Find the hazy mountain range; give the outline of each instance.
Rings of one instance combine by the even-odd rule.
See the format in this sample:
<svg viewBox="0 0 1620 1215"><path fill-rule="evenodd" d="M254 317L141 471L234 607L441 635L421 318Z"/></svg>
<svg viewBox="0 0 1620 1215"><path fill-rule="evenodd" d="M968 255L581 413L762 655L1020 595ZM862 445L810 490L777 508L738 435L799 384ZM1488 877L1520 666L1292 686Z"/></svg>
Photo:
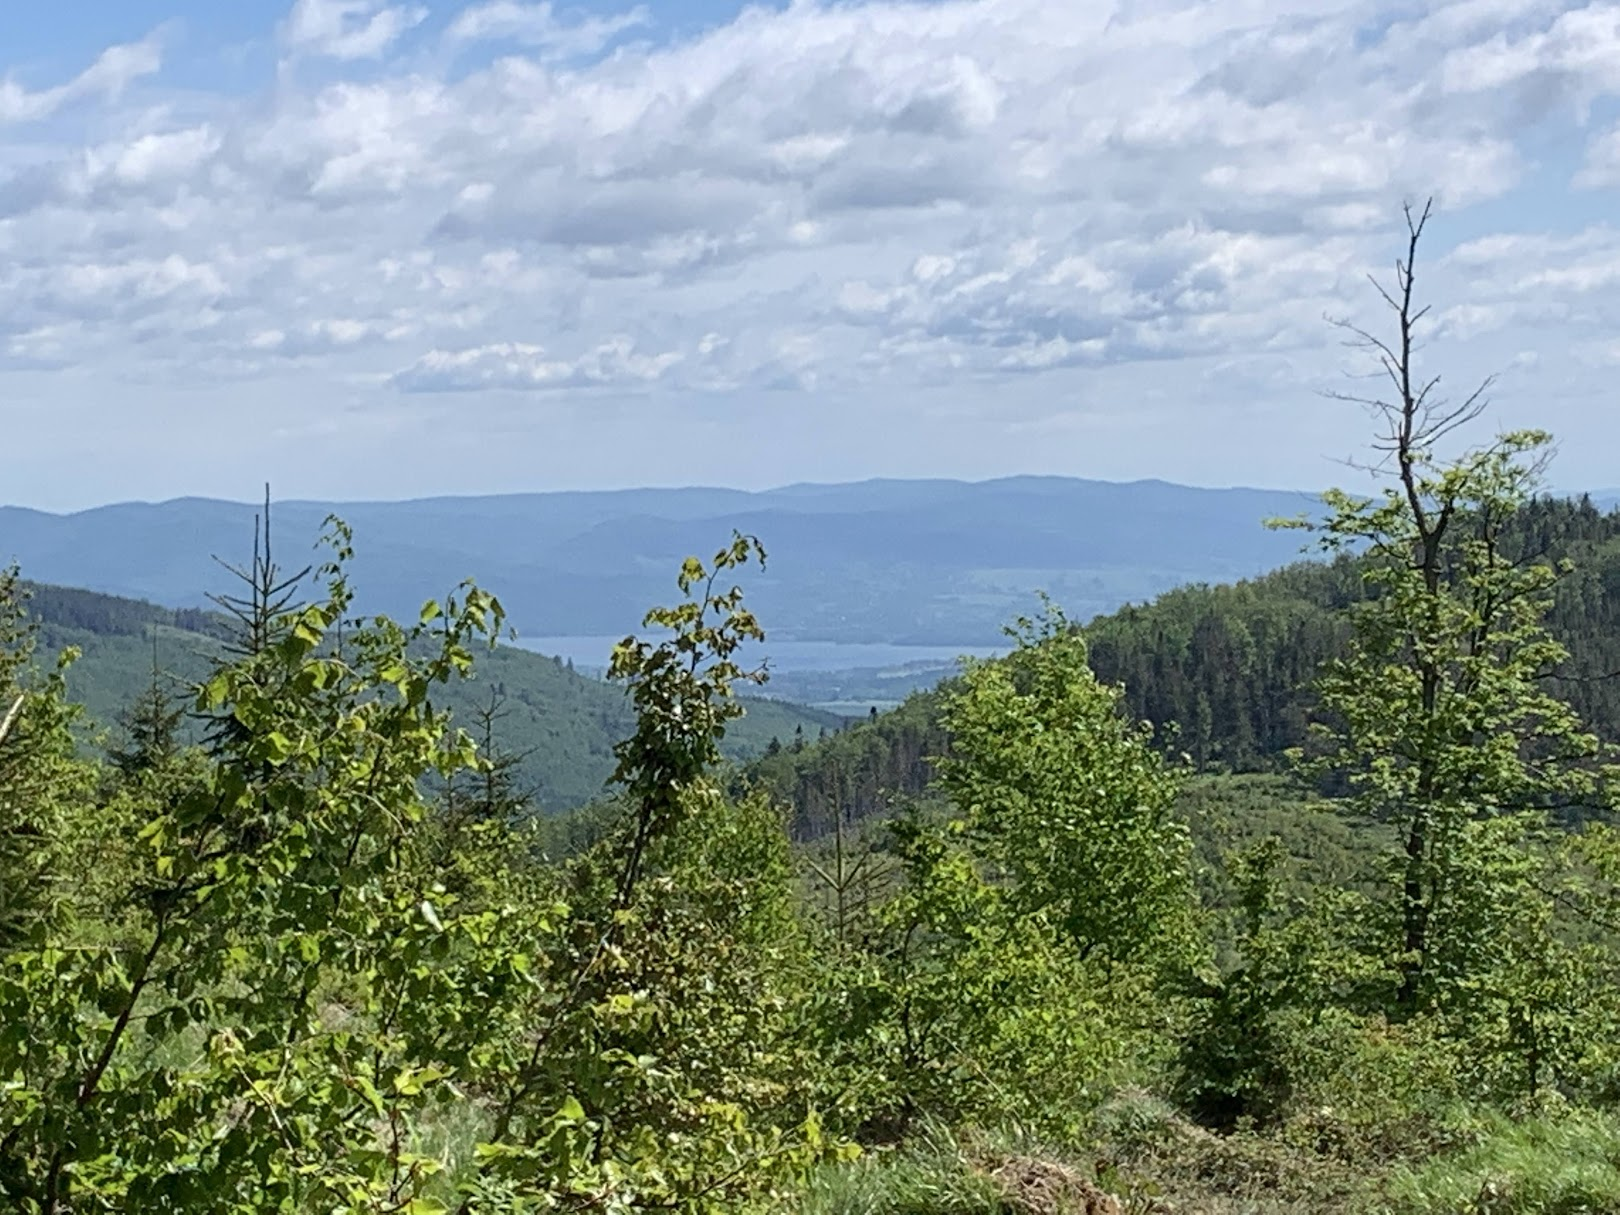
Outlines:
<svg viewBox="0 0 1620 1215"><path fill-rule="evenodd" d="M470 575L501 595L519 632L532 636L618 633L636 626L646 606L672 598L674 571L686 554L710 554L737 529L760 536L770 556L768 570L746 579L751 601L776 639L954 645L994 644L1005 621L1032 608L1035 589L1046 589L1081 619L1189 581L1228 580L1261 572L1297 557L1302 538L1264 529L1262 519L1311 510L1312 495L1289 491L1193 488L1156 481L1117 483L1050 477L1021 477L989 481L877 480L846 484L803 484L759 492L704 488L574 492L348 503L287 501L272 507L277 556L288 567L303 564L327 514L338 513L356 528L355 579L364 608L408 613ZM14 507L0 508L0 561L18 560L28 578L152 600L173 607L195 606L231 582L214 558L240 563L250 553L254 505L190 498L152 504L121 504L61 515Z"/></svg>

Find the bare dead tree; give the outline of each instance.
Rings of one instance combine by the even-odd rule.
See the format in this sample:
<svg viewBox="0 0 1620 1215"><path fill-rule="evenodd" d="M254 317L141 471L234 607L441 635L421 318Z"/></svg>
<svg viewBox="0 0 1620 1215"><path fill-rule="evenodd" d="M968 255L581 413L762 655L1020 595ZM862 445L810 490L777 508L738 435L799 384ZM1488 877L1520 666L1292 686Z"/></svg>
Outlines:
<svg viewBox="0 0 1620 1215"><path fill-rule="evenodd" d="M1390 286L1368 277L1393 318L1393 334L1387 339L1345 320L1328 319L1349 336L1345 345L1370 354L1377 367L1368 377L1384 383L1371 393L1328 392L1330 398L1364 407L1378 424L1371 448L1380 458L1357 468L1394 479L1405 516L1399 526L1360 533L1370 555L1416 575L1424 593L1396 631L1404 665L1416 679L1415 730L1424 737L1440 718L1443 697L1473 694L1470 662L1499 644L1498 625L1517 599L1544 591L1544 583L1516 585L1496 577L1480 580L1463 577L1458 566L1482 560L1489 571L1506 575L1523 564L1503 549L1512 505L1488 492L1493 457L1515 441L1504 435L1436 477L1436 447L1484 414L1495 375L1487 376L1460 400L1441 395L1441 375L1420 372L1418 332L1431 307L1416 302L1417 254L1433 209L1432 199L1419 209L1405 205L1406 245ZM1439 828L1432 806L1458 793L1447 773L1443 748L1417 744L1410 755L1414 778L1402 812L1405 865L1402 894L1404 952L1399 997L1402 1008L1416 1007L1423 962L1430 945L1434 848ZM1460 595L1479 624L1449 646L1434 643L1446 634L1446 604ZM1534 481L1540 462L1524 466L1526 481Z"/></svg>
<svg viewBox="0 0 1620 1215"><path fill-rule="evenodd" d="M1447 436L1478 418L1489 407L1488 393L1497 377L1490 374L1459 402L1436 395L1442 376L1420 377L1416 365L1418 327L1431 310L1429 305L1418 306L1415 301L1416 265L1419 244L1434 210L1431 198L1416 215L1411 203L1402 207L1408 235L1405 257L1396 261L1393 287L1387 287L1371 274L1367 279L1396 319L1397 336L1390 342L1347 320L1329 317L1331 323L1349 335L1346 346L1371 353L1380 367L1373 375L1387 379L1394 398L1329 391L1330 398L1360 405L1382 421L1384 429L1374 440L1373 447L1384 454L1383 468L1392 460L1409 495L1415 495L1413 465L1418 453L1430 450ZM1424 505L1414 497L1410 504L1420 513Z"/></svg>
<svg viewBox="0 0 1620 1215"><path fill-rule="evenodd" d="M1478 419L1490 407L1489 393L1498 378L1495 373L1486 376L1460 401L1439 395L1442 376L1419 374L1417 329L1431 310L1431 305L1418 305L1415 296L1417 251L1433 212L1432 197L1417 212L1410 202L1402 206L1407 233L1405 256L1395 262L1393 285L1387 286L1369 273L1368 280L1395 319L1395 336L1388 340L1344 318L1327 317L1330 323L1349 335L1344 345L1370 354L1379 367L1370 376L1386 380L1391 395L1371 395L1329 390L1326 397L1365 408L1381 424L1370 446L1383 457L1371 466L1348 460L1352 466L1378 475L1394 471L1415 524L1416 542L1411 558L1431 595L1439 588L1443 575L1443 546L1456 513L1456 498L1437 502L1427 500L1419 485L1419 466L1424 456L1449 436Z"/></svg>

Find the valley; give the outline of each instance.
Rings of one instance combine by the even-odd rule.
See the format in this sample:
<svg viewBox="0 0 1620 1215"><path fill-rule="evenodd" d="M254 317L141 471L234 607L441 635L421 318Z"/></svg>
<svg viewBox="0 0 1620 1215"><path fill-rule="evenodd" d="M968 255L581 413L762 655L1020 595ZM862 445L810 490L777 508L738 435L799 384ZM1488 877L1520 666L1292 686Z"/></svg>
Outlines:
<svg viewBox="0 0 1620 1215"><path fill-rule="evenodd" d="M1620 0L1103 0L96 0L0 7L0 1213L22 1215L1620 1215L1620 221Z"/></svg>

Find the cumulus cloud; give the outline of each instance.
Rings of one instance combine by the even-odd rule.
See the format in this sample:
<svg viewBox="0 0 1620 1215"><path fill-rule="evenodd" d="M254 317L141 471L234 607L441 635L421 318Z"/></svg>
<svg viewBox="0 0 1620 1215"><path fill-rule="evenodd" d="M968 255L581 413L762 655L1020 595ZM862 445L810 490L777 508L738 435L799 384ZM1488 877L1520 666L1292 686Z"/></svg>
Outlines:
<svg viewBox="0 0 1620 1215"><path fill-rule="evenodd" d="M419 6L390 5L381 0L297 0L282 30L283 41L292 51L342 60L375 58L383 53L404 34L425 19L428 10Z"/></svg>
<svg viewBox="0 0 1620 1215"><path fill-rule="evenodd" d="M305 322L290 329L268 328L254 331L247 337L246 346L257 354L287 358L318 356L377 342L399 342L414 337L416 326L408 320L335 316Z"/></svg>
<svg viewBox="0 0 1620 1215"><path fill-rule="evenodd" d="M1613 187L1620 184L1620 126L1592 138L1587 147L1584 165L1573 181L1578 187L1595 188Z"/></svg>
<svg viewBox="0 0 1620 1215"><path fill-rule="evenodd" d="M1449 91L1480 92L1533 82L1565 99L1585 103L1620 86L1620 6L1598 2L1557 13L1550 22L1510 30L1497 29L1489 37L1450 50L1441 66L1441 81Z"/></svg>
<svg viewBox="0 0 1620 1215"><path fill-rule="evenodd" d="M31 91L9 76L0 81L0 124L34 121L50 117L65 105L84 98L99 96L115 99L135 80L158 72L162 63L161 45L155 35L138 42L112 46L101 53L90 67L63 84Z"/></svg>
<svg viewBox="0 0 1620 1215"><path fill-rule="evenodd" d="M683 360L679 352L641 353L630 338L620 335L573 358L550 357L542 346L526 343L498 343L458 350L432 350L391 378L398 387L407 392L435 392L485 389L534 390L652 384Z"/></svg>
<svg viewBox="0 0 1620 1215"><path fill-rule="evenodd" d="M464 9L448 27L447 37L454 42L506 41L537 49L550 59L595 55L620 35L648 24L649 15L644 7L608 16L586 16L570 22L558 17L551 3L518 3L513 0L495 0Z"/></svg>
<svg viewBox="0 0 1620 1215"><path fill-rule="evenodd" d="M1620 322L1620 236L1576 221L1620 181L1620 3L1543 0L1445 0L1413 10L1369 0L1083 0L857 0L746 8L700 32L673 34L660 4L589 13L530 0L476 0L433 13L407 0L297 0L266 35L286 54L276 77L209 92L164 59L157 39L111 48L77 76L55 84L13 74L0 82L0 376L61 366L153 389L256 376L313 415L333 402L386 430L405 393L665 398L720 411L772 449L755 403L805 394L860 427L887 417L966 468L995 449L1006 472L1027 435L1099 427L1117 444L1150 411L1245 409L1291 374L1302 400L1345 363L1323 315L1364 315L1367 271L1387 265L1398 238L1399 203L1435 193L1437 330L1482 366L1500 356L1505 332L1549 368L1565 350L1601 348ZM1276 447L1304 460L1330 442L1314 424ZM976 419L989 436L958 447L938 418ZM1143 441L1179 443L1175 425ZM1447 250L1454 220L1470 240ZM1187 444L1182 466L1209 453Z"/></svg>

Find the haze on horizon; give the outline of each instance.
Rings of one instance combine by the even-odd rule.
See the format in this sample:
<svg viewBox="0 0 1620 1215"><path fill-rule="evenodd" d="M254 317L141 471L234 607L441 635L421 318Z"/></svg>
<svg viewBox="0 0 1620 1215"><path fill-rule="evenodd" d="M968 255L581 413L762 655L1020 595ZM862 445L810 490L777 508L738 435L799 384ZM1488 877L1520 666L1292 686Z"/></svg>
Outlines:
<svg viewBox="0 0 1620 1215"><path fill-rule="evenodd" d="M1474 0L1411 7L1372 0L807 2L742 9L726 0L524 2L89 0L72 6L10 6L0 30L0 501L51 509L192 494L246 500L268 479L279 497L355 500L644 485L766 486L882 476L984 478L1023 473L1308 489L1342 478L1366 418L1319 395L1365 367L1323 315L1382 322L1365 275L1387 267L1399 247L1401 201L1434 194L1440 207L1419 282L1433 310L1434 365L1458 391L1497 371L1495 423L1544 425L1562 440L1556 485L1613 486L1620 417L1608 398L1620 352L1620 229L1610 222L1620 178L1620 5Z"/></svg>

